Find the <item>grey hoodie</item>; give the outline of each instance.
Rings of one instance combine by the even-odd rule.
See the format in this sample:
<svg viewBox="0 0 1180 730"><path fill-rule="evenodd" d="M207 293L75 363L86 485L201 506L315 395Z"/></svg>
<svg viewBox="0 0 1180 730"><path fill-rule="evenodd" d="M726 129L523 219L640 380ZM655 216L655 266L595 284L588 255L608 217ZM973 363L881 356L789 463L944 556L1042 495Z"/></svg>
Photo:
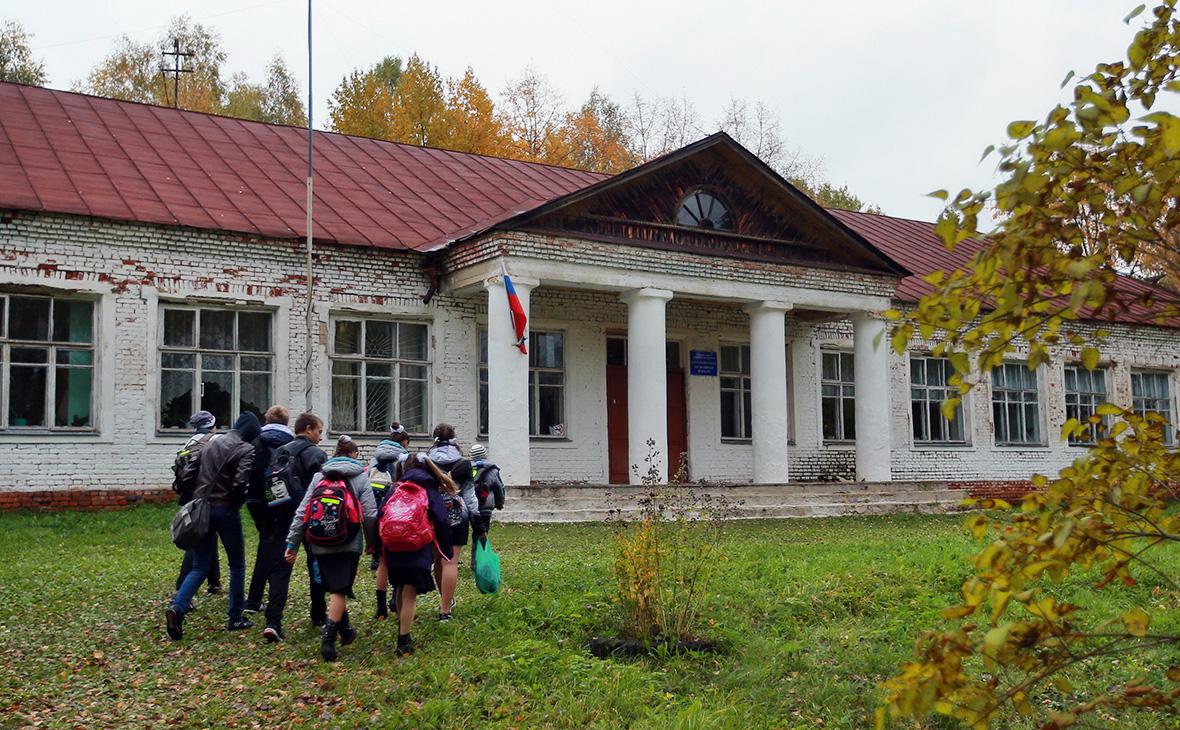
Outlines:
<svg viewBox="0 0 1180 730"><path fill-rule="evenodd" d="M442 469L449 473L454 465L464 458L457 445L452 441L437 443L427 453L427 457ZM457 480L461 498L464 504L466 515L470 517L479 514L479 503L475 490L472 474L468 471L462 480Z"/></svg>
<svg viewBox="0 0 1180 730"><path fill-rule="evenodd" d="M406 459L409 453L401 444L390 440L382 440L377 446L374 453L374 457L369 466L371 470L375 468L380 464L385 463L391 466Z"/></svg>
<svg viewBox="0 0 1180 730"><path fill-rule="evenodd" d="M304 538L304 517L315 486L324 477L343 480L357 498L361 506L363 523L361 532L354 543L348 545L329 547L309 544L307 549L314 554L325 554L350 552L361 553L366 542L371 545L376 543L376 534L377 508L368 479L367 470L362 462L344 457L335 457L325 462L311 480L304 496L294 515L287 539L288 546L297 550Z"/></svg>

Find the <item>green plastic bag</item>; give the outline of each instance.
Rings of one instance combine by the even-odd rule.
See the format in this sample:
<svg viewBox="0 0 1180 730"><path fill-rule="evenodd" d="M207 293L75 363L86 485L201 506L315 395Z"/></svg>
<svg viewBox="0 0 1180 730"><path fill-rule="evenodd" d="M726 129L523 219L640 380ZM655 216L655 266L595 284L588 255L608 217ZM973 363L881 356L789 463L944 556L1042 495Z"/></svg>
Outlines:
<svg viewBox="0 0 1180 730"><path fill-rule="evenodd" d="M491 547L489 541L485 538L477 541L475 556L475 579L478 590L482 593L487 594L495 593L499 590L501 583L501 576L500 557Z"/></svg>

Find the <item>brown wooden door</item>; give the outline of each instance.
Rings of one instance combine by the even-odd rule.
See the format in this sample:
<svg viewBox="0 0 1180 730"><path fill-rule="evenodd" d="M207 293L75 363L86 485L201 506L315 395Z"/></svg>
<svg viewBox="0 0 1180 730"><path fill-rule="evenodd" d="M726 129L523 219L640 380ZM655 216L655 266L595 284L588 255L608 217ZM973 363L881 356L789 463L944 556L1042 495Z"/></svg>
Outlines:
<svg viewBox="0 0 1180 730"><path fill-rule="evenodd" d="M627 371L626 365L607 365L607 418L609 466L609 483L614 484L625 484L629 482L631 466L628 462ZM687 415L685 370L668 370L667 377L667 405L668 455L666 455L670 477L679 469L681 454L687 453Z"/></svg>
<svg viewBox="0 0 1180 730"><path fill-rule="evenodd" d="M609 466L609 483L614 484L627 484L629 480L628 456L627 367L623 365L607 365L607 419Z"/></svg>
<svg viewBox="0 0 1180 730"><path fill-rule="evenodd" d="M667 371L667 399L668 469L669 477L674 476L679 468L682 455L688 452L687 429L687 412L685 371L681 369Z"/></svg>

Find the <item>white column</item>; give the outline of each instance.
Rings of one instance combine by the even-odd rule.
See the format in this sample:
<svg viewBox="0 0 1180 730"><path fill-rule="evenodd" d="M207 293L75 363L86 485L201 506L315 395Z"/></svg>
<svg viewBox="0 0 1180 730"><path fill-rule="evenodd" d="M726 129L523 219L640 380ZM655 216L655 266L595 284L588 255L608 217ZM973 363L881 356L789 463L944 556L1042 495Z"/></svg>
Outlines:
<svg viewBox="0 0 1180 730"><path fill-rule="evenodd" d="M485 281L488 298L488 368L489 442L491 457L500 468L504 484L511 486L528 486L531 480L529 422L529 392L528 388L529 358L515 346L515 332L502 278L496 276ZM513 284L527 317L529 311L530 292L540 282L513 277Z"/></svg>
<svg viewBox="0 0 1180 730"><path fill-rule="evenodd" d="M653 440L657 456L656 466L661 484L667 481L669 464L667 429L666 302L674 296L671 291L649 288L644 288L624 293L621 298L628 306L627 372L628 376L628 467L631 484L638 484L650 467L646 460L649 455L648 439Z"/></svg>
<svg viewBox="0 0 1180 730"><path fill-rule="evenodd" d="M890 344L885 321L866 313L856 313L851 318L854 330L855 408L856 430L856 478L860 481L891 481L891 431L889 399L889 367L888 356Z"/></svg>
<svg viewBox="0 0 1180 730"><path fill-rule="evenodd" d="M750 318L751 373L753 480L755 484L781 484L787 482L789 473L788 460L789 419L785 327L785 313L792 305L778 302L761 302L744 307Z"/></svg>

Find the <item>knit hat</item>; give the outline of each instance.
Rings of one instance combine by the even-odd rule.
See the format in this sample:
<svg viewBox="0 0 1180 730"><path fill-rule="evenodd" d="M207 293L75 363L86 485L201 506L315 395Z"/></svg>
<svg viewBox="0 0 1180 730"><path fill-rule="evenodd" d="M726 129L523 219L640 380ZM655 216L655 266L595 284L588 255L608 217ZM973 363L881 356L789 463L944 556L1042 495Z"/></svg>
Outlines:
<svg viewBox="0 0 1180 730"><path fill-rule="evenodd" d="M188 422L189 426L196 429L212 429L216 423L216 418L213 414L206 410L200 410L192 414Z"/></svg>
<svg viewBox="0 0 1180 730"><path fill-rule="evenodd" d="M470 447L469 453L472 460L479 460L486 459L487 455L487 451L486 447L478 443L473 443Z"/></svg>

